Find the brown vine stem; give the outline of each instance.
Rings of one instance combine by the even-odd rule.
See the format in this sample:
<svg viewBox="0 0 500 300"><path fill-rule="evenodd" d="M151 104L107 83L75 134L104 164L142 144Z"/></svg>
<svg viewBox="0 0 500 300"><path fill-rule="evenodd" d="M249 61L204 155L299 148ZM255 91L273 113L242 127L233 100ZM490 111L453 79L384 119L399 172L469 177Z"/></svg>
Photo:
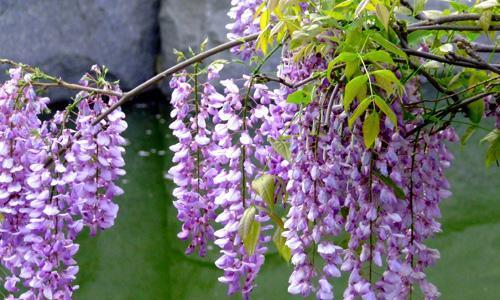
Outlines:
<svg viewBox="0 0 500 300"><path fill-rule="evenodd" d="M444 118L447 114L456 112L460 109L480 99L488 96L494 94L497 98L499 95L499 93L489 92L485 92L471 97L466 99L462 102L453 104L442 109L438 111L434 114L432 116L439 118ZM411 136L417 132L417 133L423 128L433 122L427 119L425 121L416 127L405 134L405 138Z"/></svg>
<svg viewBox="0 0 500 300"><path fill-rule="evenodd" d="M479 32L484 30L483 28L479 26L463 25L424 25L420 26L412 26L407 28L407 32L411 33L412 32L420 30L445 30L464 31ZM488 29L488 31L499 31L500 29L500 25L491 25Z"/></svg>
<svg viewBox="0 0 500 300"><path fill-rule="evenodd" d="M58 87L67 89L72 90L82 91L120 97L123 95L122 93L107 89L100 89L67 82L59 78L54 77L49 75L50 79L55 82L29 82L34 86L38 86L44 88ZM20 63L7 59L0 59L0 64L10 65L14 67L20 67L29 71L29 72L36 73L37 69L25 64Z"/></svg>
<svg viewBox="0 0 500 300"><path fill-rule="evenodd" d="M414 232L415 226L414 202L413 204L414 193L413 191L414 187L413 175L416 159L415 161L417 147L420 134L421 128L418 128L413 147L412 157L410 173L410 182L409 205L411 215L410 234L411 234L410 241L410 246L413 247L415 236ZM412 267L414 267L414 258L412 254L410 254L410 262ZM410 300L412 297L412 291L413 287L410 282ZM410 249L410 253L413 251Z"/></svg>
<svg viewBox="0 0 500 300"><path fill-rule="evenodd" d="M260 33L255 33L220 45L194 56L175 65L158 74L137 86L131 90L122 94L121 99L108 109L98 116L97 116L92 125L97 125L112 112L151 86L163 80L173 74L214 55L234 47L257 39ZM60 155L66 151L72 144L69 144L65 147L61 148L58 153ZM45 166L50 165L53 161L50 156L45 162ZM75 136L76 137L80 136L78 132Z"/></svg>
<svg viewBox="0 0 500 300"><path fill-rule="evenodd" d="M257 39L260 33L255 33L220 45L194 56L182 62L167 69L144 82L127 92L125 92L119 101L113 105L107 110L97 117L93 124L97 124L113 111L142 92L149 87L163 80L171 75L184 69L187 67L199 62L214 55L234 47Z"/></svg>
<svg viewBox="0 0 500 300"><path fill-rule="evenodd" d="M406 48L401 48L407 55L424 58L444 63L452 65L465 67L478 69L485 70L490 70L496 73L498 72L494 71L489 67L484 65L484 63L480 63L475 61L467 61L469 60L463 61L462 59L458 60L450 60L445 57L433 54L412 49ZM499 66L495 64L489 65L497 69Z"/></svg>
<svg viewBox="0 0 500 300"><path fill-rule="evenodd" d="M436 25L460 21L470 21L479 20L481 16L480 14L460 14L458 15L452 15L440 17L433 19L427 19L427 18L423 21L415 23L412 24L407 27L412 27L428 25ZM492 15L491 21L500 21L500 15Z"/></svg>

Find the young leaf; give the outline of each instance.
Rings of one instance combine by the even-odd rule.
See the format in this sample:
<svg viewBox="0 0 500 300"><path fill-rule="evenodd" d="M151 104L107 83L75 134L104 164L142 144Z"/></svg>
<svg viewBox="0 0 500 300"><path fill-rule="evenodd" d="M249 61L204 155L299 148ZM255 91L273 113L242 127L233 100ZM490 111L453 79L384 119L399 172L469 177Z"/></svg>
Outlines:
<svg viewBox="0 0 500 300"><path fill-rule="evenodd" d="M415 0L414 3L414 14L417 15L425 9L425 5L427 1L428 0Z"/></svg>
<svg viewBox="0 0 500 300"><path fill-rule="evenodd" d="M480 141L482 143L486 142L490 144L487 150L486 155L486 167L490 167L492 163L497 162L500 160L500 129L494 129Z"/></svg>
<svg viewBox="0 0 500 300"><path fill-rule="evenodd" d="M277 227L275 232L273 236L273 241L281 257L287 262L289 262L291 258L291 251L289 247L285 244L287 239L282 236L283 229L281 227Z"/></svg>
<svg viewBox="0 0 500 300"><path fill-rule="evenodd" d="M467 105L467 115L470 120L474 123L476 123L476 124L480 122L483 116L485 108L485 104L483 99L481 99Z"/></svg>
<svg viewBox="0 0 500 300"><path fill-rule="evenodd" d="M362 131L363 131L363 135L364 143L367 149L370 149L373 145L380 132L380 119L378 113L374 111L368 115L364 121Z"/></svg>
<svg viewBox="0 0 500 300"><path fill-rule="evenodd" d="M368 107L372 102L372 97L367 97L358 105L353 114L351 117L350 119L349 117L348 124L349 128L352 129L352 127L355 121L365 112Z"/></svg>
<svg viewBox="0 0 500 300"><path fill-rule="evenodd" d="M267 5L268 10L271 12L273 12L276 7L278 6L279 2L279 0L268 0Z"/></svg>
<svg viewBox="0 0 500 300"><path fill-rule="evenodd" d="M383 50L376 50L378 51L373 51L368 53L363 56L363 60L367 61L376 62L386 63L390 64L394 64L394 62L392 58L389 53Z"/></svg>
<svg viewBox="0 0 500 300"><path fill-rule="evenodd" d="M402 85L398 78L395 75L392 71L388 70L377 70L370 73L375 76L379 76L383 77L389 81L394 83L401 87Z"/></svg>
<svg viewBox="0 0 500 300"><path fill-rule="evenodd" d="M288 94L287 101L288 103L297 104L301 104L306 105L310 103L312 99L311 97L311 93L308 92L303 89L299 90L298 90L293 93L289 95Z"/></svg>
<svg viewBox="0 0 500 300"><path fill-rule="evenodd" d="M385 100L383 100L380 96L376 95L374 95L374 99L375 103L379 108L391 121L395 126L397 128L398 126L397 117Z"/></svg>
<svg viewBox="0 0 500 300"><path fill-rule="evenodd" d="M353 61L358 58L358 55L356 53L348 52L342 52L332 61L333 65L335 65L342 62L349 62Z"/></svg>
<svg viewBox="0 0 500 300"><path fill-rule="evenodd" d="M360 59L358 58L353 61L347 62L346 64L345 71L345 75L348 80L350 80L354 74L355 75L358 71L359 73Z"/></svg>
<svg viewBox="0 0 500 300"><path fill-rule="evenodd" d="M465 145L470 138L474 133L476 130L477 126L476 125L472 125L468 127L464 133L461 138L461 144L464 145Z"/></svg>
<svg viewBox="0 0 500 300"><path fill-rule="evenodd" d="M377 177L385 184L392 189L392 190L394 194L398 199L405 200L406 197L404 191L389 177L383 175L379 172L377 170L373 170L373 174Z"/></svg>
<svg viewBox="0 0 500 300"><path fill-rule="evenodd" d="M243 241L245 249L249 255L253 255L254 253L259 240L260 234L260 227L261 227L260 223L255 220L251 224L248 236Z"/></svg>
<svg viewBox="0 0 500 300"><path fill-rule="evenodd" d="M275 210L274 209L274 205L275 183L276 179L274 175L265 174L260 177L256 178L251 185L255 191L266 203L271 211Z"/></svg>
<svg viewBox="0 0 500 300"><path fill-rule="evenodd" d="M378 33L371 33L370 38L375 42L381 46L386 50L398 56L406 59L407 57L406 53L403 51L398 47L391 42L386 39L381 35Z"/></svg>
<svg viewBox="0 0 500 300"><path fill-rule="evenodd" d="M368 79L367 75L360 75L349 81L346 86L345 91L343 102L345 111L348 111L351 104L358 93L361 88L362 90L363 86L365 86Z"/></svg>
<svg viewBox="0 0 500 300"><path fill-rule="evenodd" d="M250 256L254 253L259 238L260 232L260 223L255 220L256 208L252 206L247 208L244 213L240 221L239 225L238 232L243 242L245 249Z"/></svg>
<svg viewBox="0 0 500 300"><path fill-rule="evenodd" d="M291 160L291 154L290 147L290 143L282 140L278 140L270 139L270 143L273 149L279 154L286 160L290 162Z"/></svg>
<svg viewBox="0 0 500 300"><path fill-rule="evenodd" d="M500 6L500 5L497 0L485 0L487 1L483 1L480 3L475 5L474 8L481 9L487 9Z"/></svg>
<svg viewBox="0 0 500 300"><path fill-rule="evenodd" d="M386 30L388 30L388 28L390 17L390 13L386 6L380 3L376 5L376 14L378 18L381 22Z"/></svg>
<svg viewBox="0 0 500 300"><path fill-rule="evenodd" d="M335 66L340 63L346 63L346 70L345 72L348 79L351 77L346 74L349 73L353 73L347 69L354 67L353 66L353 63L356 64L355 62L358 61L357 63L359 66L359 58L357 54L350 52L342 52L332 61L328 64L327 73L327 77L330 82L332 82L331 74Z"/></svg>

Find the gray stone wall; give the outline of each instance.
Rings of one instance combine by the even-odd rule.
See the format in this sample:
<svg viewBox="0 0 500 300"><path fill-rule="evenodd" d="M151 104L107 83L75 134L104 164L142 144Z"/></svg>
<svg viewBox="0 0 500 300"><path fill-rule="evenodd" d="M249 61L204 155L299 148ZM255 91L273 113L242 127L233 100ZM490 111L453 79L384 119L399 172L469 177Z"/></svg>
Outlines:
<svg viewBox="0 0 500 300"><path fill-rule="evenodd" d="M175 63L174 48L184 51L191 45L194 49L208 36L210 47L226 41L226 32L225 25L231 21L227 16L230 0L0 0L0 57L22 62L42 68L47 73L60 76L69 81L76 81L94 64L105 65L109 67L112 76L121 81L122 88L126 90L131 88L150 77L162 69ZM224 77L241 74L246 68L240 65L232 66L224 73ZM61 90L51 93L51 97L62 98L72 95ZM435 9L444 4L440 1L430 0L427 7ZM168 85L165 81L161 86L164 92L168 91ZM217 57L231 58L226 52Z"/></svg>

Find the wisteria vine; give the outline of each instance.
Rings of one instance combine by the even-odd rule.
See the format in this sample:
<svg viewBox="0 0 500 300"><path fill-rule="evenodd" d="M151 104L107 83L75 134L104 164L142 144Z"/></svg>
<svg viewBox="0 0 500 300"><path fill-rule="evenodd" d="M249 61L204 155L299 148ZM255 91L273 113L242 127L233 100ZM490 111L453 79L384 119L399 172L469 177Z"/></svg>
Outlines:
<svg viewBox="0 0 500 300"><path fill-rule="evenodd" d="M452 194L444 173L454 159L446 145L460 141L455 131L450 125L453 120L444 118L450 111L454 114L465 105L456 94L443 87L422 67L430 50L425 41L418 45L423 54L418 63L410 62L410 68L395 67L397 62L406 62L409 51L400 50L377 31L364 35L365 28L354 24L341 30L322 24L324 19L350 20L334 9L351 7L353 0L329 5L323 1L233 1L229 16L235 21L227 26L230 39L260 33L257 41L234 48L233 52L245 60L267 54L257 62L252 75L218 81L221 65L210 65L201 73L199 63L192 74L185 71L171 79L173 112L171 128L180 143L171 148L175 154L170 175L179 187L174 192L179 220L184 224L179 237L190 241L187 254L198 248L200 256L206 254L206 245L211 241L220 247L220 257L215 263L225 274L218 280L228 285L228 294L240 291L246 300L255 286L255 278L269 248L274 246L293 268L289 281L288 293L306 297L312 295L319 299L334 299L333 282L344 273L348 274L348 284L343 293L343 299L409 299L418 285L426 299L437 299L440 295L436 287L427 280L425 270L439 259L439 252L425 245L425 241L441 231L439 203ZM498 117L498 93L491 90L464 101L469 104L467 113L473 122L476 111L470 104L487 106L485 115ZM432 107L433 121L421 93L424 82L429 82L447 99L457 102L446 108ZM274 39L281 51L281 62L274 77L261 73L260 68L273 53L268 48ZM383 3L374 1L376 13L367 13L366 19L388 22L378 27L387 30L389 21L380 10L387 10ZM408 48L408 37L395 26L394 32L404 48ZM356 8L355 14L359 17L368 2L363 0ZM199 81L203 73L207 81Z"/></svg>
<svg viewBox="0 0 500 300"><path fill-rule="evenodd" d="M106 81L107 69L95 66L75 85L26 65L0 58L0 63L12 65L8 80L0 86L0 253L6 299L72 299L78 267L74 257L80 247L75 240L86 228L92 236L113 226L119 207L113 200L124 192L116 183L124 174L125 116L119 107L147 88L171 75L171 129L178 142L170 147L174 165L168 172L176 187L173 192L181 228L178 237L189 242L185 253L205 256L212 242L220 252L215 264L221 271L219 281L227 285L229 294L241 293L244 299L249 299L270 247L292 266L288 289L289 294L326 299L334 299L333 283L341 276L348 276L348 284L342 292L344 299L411 299L419 286L426 300L440 297L437 287L428 281L425 270L439 259L439 251L428 247L425 242L440 232L440 202L452 194L444 173L454 159L447 146L460 140L463 145L476 130L484 130L481 119L494 118L494 127L481 141L487 144L486 165L499 164L500 150L499 64L493 62L498 46L474 42L483 32L495 37L500 21L498 2L487 0L470 7L453 2L446 13L424 10L425 2L413 7L406 1L374 0L366 1L232 0L229 13L232 23L227 25L229 42L198 54L160 73L125 93L116 84ZM253 69L248 75L221 79L226 60L204 64L210 56L229 49ZM66 109L50 113L48 97L40 97L39 90L56 87L79 91ZM266 74L262 69L276 55L281 60L274 74ZM470 125L460 139L453 126L456 122ZM437 94L432 100L421 92L429 85Z"/></svg>

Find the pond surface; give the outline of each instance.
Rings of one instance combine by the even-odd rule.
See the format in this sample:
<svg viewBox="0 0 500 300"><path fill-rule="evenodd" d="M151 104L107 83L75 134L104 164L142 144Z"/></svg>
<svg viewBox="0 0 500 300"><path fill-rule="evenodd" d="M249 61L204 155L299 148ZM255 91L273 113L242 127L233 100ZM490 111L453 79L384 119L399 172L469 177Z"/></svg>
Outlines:
<svg viewBox="0 0 500 300"><path fill-rule="evenodd" d="M130 143L126 153L127 174L120 183L126 194L118 199L120 209L116 226L92 239L85 235L80 238L81 247L77 259L81 267L78 276L80 287L75 296L78 300L169 299L183 300L200 299L207 300L226 299L225 287L216 280L222 273L211 263L217 254L214 248L206 260L184 255L184 244L175 237L181 225L176 221L171 192L173 184L164 178L165 171L169 168L171 155L167 147L175 142L168 130L167 107L138 103L127 109L129 128L125 134ZM480 133L476 135L465 148L457 145L453 148L456 158L454 166L448 173L454 195L443 203L443 233L427 244L440 249L441 259L437 265L429 271L430 280L437 285L442 294L442 299L496 299L500 293L500 169L495 167L488 170L484 167L483 159L485 148L477 145ZM258 286L251 299L269 299L276 300L293 298L286 291L290 269L276 253L268 255L257 282ZM338 300L346 282L337 283L336 295Z"/></svg>

